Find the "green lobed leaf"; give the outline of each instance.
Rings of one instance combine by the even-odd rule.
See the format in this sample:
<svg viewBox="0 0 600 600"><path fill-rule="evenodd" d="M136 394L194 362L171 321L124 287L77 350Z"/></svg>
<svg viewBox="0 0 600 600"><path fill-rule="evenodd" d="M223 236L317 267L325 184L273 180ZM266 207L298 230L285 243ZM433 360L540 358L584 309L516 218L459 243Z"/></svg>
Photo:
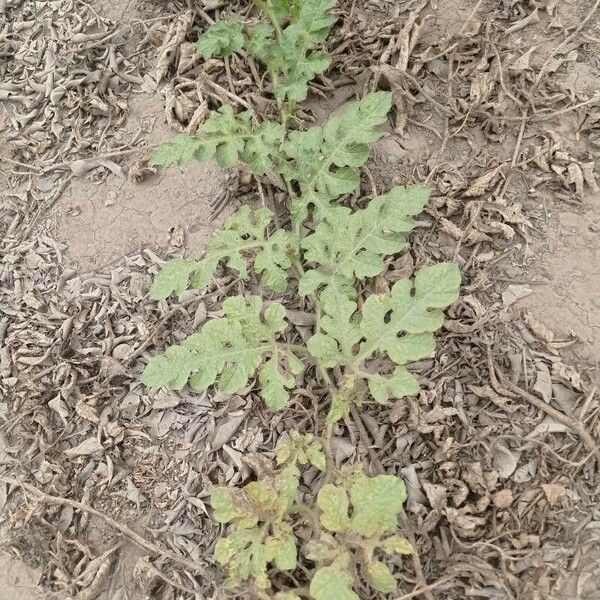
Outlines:
<svg viewBox="0 0 600 600"><path fill-rule="evenodd" d="M298 473L288 468L275 475L267 475L262 479L248 483L242 489L214 488L211 497L211 503L216 521L232 523L232 530L229 536L218 541L215 547L215 559L228 569L227 587L234 587L250 579L257 588L266 589L271 587L268 575L268 565L272 563L280 570L293 570L296 566L297 560L296 539L287 515L297 492L298 484Z"/></svg>
<svg viewBox="0 0 600 600"><path fill-rule="evenodd" d="M261 278L261 284L275 292L284 292L287 286L288 272L292 264L292 256L297 253L298 241L293 233L278 229L272 236L267 233L273 218L273 213L264 207L253 212L245 205L225 222L224 227L211 238L206 246L204 259L189 261L177 259L165 263L156 277L150 293L152 299L164 299L172 293L180 294L188 288L190 284L195 288L201 289L207 286L213 277L219 262L223 262L243 279L248 277L248 262L252 265L254 270Z"/></svg>
<svg viewBox="0 0 600 600"><path fill-rule="evenodd" d="M296 540L291 526L287 523L278 523L273 529L272 535L268 537L265 543L265 559L269 562L273 562L278 569L285 570L292 570L296 567L297 561L297 557Z"/></svg>
<svg viewBox="0 0 600 600"><path fill-rule="evenodd" d="M295 378L291 375L283 373L280 365L280 361L276 353L275 356L264 362L259 371L259 379L261 386L261 394L267 406L273 410L278 410L283 408L289 399L289 394L287 390L293 386L295 382Z"/></svg>
<svg viewBox="0 0 600 600"><path fill-rule="evenodd" d="M400 398L416 394L420 389L419 383L415 376L408 371L405 367L400 366L396 367L392 375L388 377L378 374L369 374L368 379L369 390L375 401L380 404L387 404L391 398Z"/></svg>
<svg viewBox="0 0 600 600"><path fill-rule="evenodd" d="M286 389L292 387L294 381L292 377L283 377L278 366L276 375L271 370L284 361L298 365L300 361L290 350L278 346L276 339L286 326L285 311L281 304L273 303L263 312L263 303L260 297L252 296L247 300L240 296L226 298L223 304L224 316L210 321L197 333L186 339L181 345L170 347L163 356L155 357L150 360L142 379L145 384L155 388L165 385L180 390L189 378L193 389L201 391L216 383L218 388L224 393L236 393L248 384L251 378L263 362L268 362L261 371L260 377L264 390L265 399L274 408L281 407L289 395Z"/></svg>
<svg viewBox="0 0 600 600"><path fill-rule="evenodd" d="M360 328L365 338L364 347L370 349L384 351L390 354L394 354L404 362L423 358L423 352L430 352L430 342L426 335L415 336L414 334L427 334L440 328L443 323L444 317L442 310L457 300L460 281L460 271L454 263L441 263L420 270L413 281L404 278L395 283L390 294L372 295L367 298L363 307ZM407 339L398 336L402 333L410 335Z"/></svg>
<svg viewBox="0 0 600 600"><path fill-rule="evenodd" d="M378 561L372 561L367 566L366 573L369 584L376 590L383 593L389 593L395 590L397 586L397 583L388 566L382 562Z"/></svg>
<svg viewBox="0 0 600 600"><path fill-rule="evenodd" d="M276 459L278 465L288 464L293 465L298 464L303 465L310 463L318 469L324 472L326 465L326 461L321 442L310 433L303 434L297 431L291 430L289 435L281 438L276 447Z"/></svg>
<svg viewBox="0 0 600 600"><path fill-rule="evenodd" d="M211 58L215 55L224 56L228 56L242 49L245 41L242 24L234 21L219 21L209 26L205 32L199 38L197 44L197 51L207 60Z"/></svg>
<svg viewBox="0 0 600 600"><path fill-rule="evenodd" d="M357 474L350 488L350 494L353 510L350 526L353 531L365 537L369 537L395 531L397 524L397 518L403 507L406 497L406 489L404 483L397 477L390 475L380 475L370 478L362 474Z"/></svg>
<svg viewBox="0 0 600 600"><path fill-rule="evenodd" d="M265 64L272 77L275 95L280 102L296 102L305 100L308 92L308 83L317 75L324 72L331 62L327 54L313 51L314 46L324 42L335 19L331 14L331 9L335 4L335 0L306 0L293 2L278 0L270 3L276 16L290 21L277 36L271 25L259 24L251 30L248 49L256 58Z"/></svg>
<svg viewBox="0 0 600 600"><path fill-rule="evenodd" d="M215 520L220 523L226 523L232 520L239 515L239 509L236 507L232 491L228 488L218 487L212 490L210 502Z"/></svg>
<svg viewBox="0 0 600 600"><path fill-rule="evenodd" d="M403 365L431 355L435 347L433 332L442 325L444 318L442 309L452 303L458 296L460 273L455 264L443 263L419 271L414 280L404 279L396 282L389 293L369 296L358 313L356 303L348 299L345 284L341 278L331 278L320 295L322 315L315 333L307 342L307 347L323 368L331 368L338 365L346 367L346 382L332 398L332 406L328 421L333 422L348 413L353 398L360 397L359 384L367 381L372 398L383 405L391 399L413 394L418 391L418 381ZM368 363L378 352L385 355L397 365L390 376L371 370ZM305 282L304 290L318 286L323 279L316 277Z"/></svg>
<svg viewBox="0 0 600 600"><path fill-rule="evenodd" d="M316 600L359 600L359 596L352 590L352 584L353 580L351 575L346 568L339 564L335 564L321 568L316 571L311 581L309 590L312 598Z"/></svg>
<svg viewBox="0 0 600 600"><path fill-rule="evenodd" d="M257 128L253 130L252 135L246 142L241 153L241 158L252 170L256 175L263 175L273 168L275 162L279 160L279 147L283 141L285 135L285 131L282 125L278 123L269 121L263 121Z"/></svg>
<svg viewBox="0 0 600 600"><path fill-rule="evenodd" d="M264 121L255 130L252 125L253 113L245 110L235 115L230 105L225 105L211 115L198 129L195 135L180 134L159 147L153 159L153 164L164 166L174 164L183 165L193 158L203 161L215 158L221 167L230 168L240 160L247 163L256 175L262 175L273 168L275 162L281 161L279 148L286 132L278 122Z"/></svg>
<svg viewBox="0 0 600 600"><path fill-rule="evenodd" d="M302 6L303 0L270 0L271 6L275 15L276 15L278 19L282 19L297 20L300 8Z"/></svg>
<svg viewBox="0 0 600 600"><path fill-rule="evenodd" d="M321 444L316 442L310 446L306 450L306 456L309 462L316 468L321 471L326 471L326 459L325 455L321 449Z"/></svg>
<svg viewBox="0 0 600 600"><path fill-rule="evenodd" d="M187 134L178 134L169 141L161 144L157 149L151 161L152 165L167 167L174 164L181 166L189 162L195 155L202 145L201 141L195 137Z"/></svg>
<svg viewBox="0 0 600 600"><path fill-rule="evenodd" d="M194 369L194 357L187 348L179 346L171 346L166 351L164 355L151 358L144 371L141 379L143 384L149 387L156 388L167 386L174 390L179 390L184 387Z"/></svg>
<svg viewBox="0 0 600 600"><path fill-rule="evenodd" d="M154 300L166 299L170 294L174 293L178 295L182 294L188 287L190 277L197 267L195 261L188 261L181 259L175 259L165 263L154 279L150 292L150 298Z"/></svg>
<svg viewBox="0 0 600 600"><path fill-rule="evenodd" d="M352 405L351 390L343 388L332 393L331 405L325 421L329 424L335 423L344 417L350 414L351 407Z"/></svg>
<svg viewBox="0 0 600 600"><path fill-rule="evenodd" d="M356 303L349 300L343 291L334 289L331 285L321 296L320 307L323 313L319 322L319 328L307 342L307 347L313 356L318 359L321 365L326 368L331 368L337 365L350 364L354 356L353 348L362 338L359 327L359 320L353 317L357 307Z"/></svg>
<svg viewBox="0 0 600 600"><path fill-rule="evenodd" d="M306 237L301 244L304 251L304 258L310 263L317 265L314 270L307 270L299 284L301 293L311 293L322 285L331 286L337 290L348 290L354 295L354 280L377 275L384 270L384 257L400 252L406 244L405 233L409 232L414 225L411 217L421 212L428 198L428 191L420 185L409 188L395 188L387 194L377 197L370 201L366 208L353 212L343 207L333 207L327 210L316 226L314 233Z"/></svg>
<svg viewBox="0 0 600 600"><path fill-rule="evenodd" d="M317 497L317 505L321 511L320 520L323 526L328 530L335 533L342 532L346 530L350 521L348 514L349 506L349 500L345 489L336 486L332 484L326 484L321 487Z"/></svg>
<svg viewBox="0 0 600 600"><path fill-rule="evenodd" d="M324 127L314 127L304 132L291 132L282 147L289 160L280 167L286 180L299 184L304 195L304 202L317 204L319 208L324 209L337 197L357 188L359 181L357 168L366 162L369 150L367 145L380 138L380 126L386 121L391 105L391 94L387 92L375 92L365 96L361 101L350 104L342 114L332 117ZM296 211L303 212L297 206Z"/></svg>

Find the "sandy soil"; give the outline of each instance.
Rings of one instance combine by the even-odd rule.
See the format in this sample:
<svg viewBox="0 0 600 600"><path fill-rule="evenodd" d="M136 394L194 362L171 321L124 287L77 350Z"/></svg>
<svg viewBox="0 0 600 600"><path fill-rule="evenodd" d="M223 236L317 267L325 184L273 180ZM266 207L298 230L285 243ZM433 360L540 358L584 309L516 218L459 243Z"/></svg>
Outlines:
<svg viewBox="0 0 600 600"><path fill-rule="evenodd" d="M43 590L37 585L40 577L40 572L30 568L21 561L14 559L9 556L4 554L0 554L0 600L41 600L43 597Z"/></svg>
<svg viewBox="0 0 600 600"><path fill-rule="evenodd" d="M110 172L99 181L91 181L89 176L76 177L56 204L53 216L57 238L65 242L70 260L83 270L100 269L145 246L165 249L174 238L183 235L190 255L196 255L201 251L204 241L221 221L211 219L211 208L225 192L224 174L214 162L170 169L144 175L143 181L136 182L119 170L118 175ZM132 97L128 104L129 115L124 127L130 132L145 131L143 139L145 144L152 148L172 135L172 131L164 122L164 102L160 95L139 94ZM151 148L146 154L138 154L130 164L135 169L135 161L143 161L151 155Z"/></svg>

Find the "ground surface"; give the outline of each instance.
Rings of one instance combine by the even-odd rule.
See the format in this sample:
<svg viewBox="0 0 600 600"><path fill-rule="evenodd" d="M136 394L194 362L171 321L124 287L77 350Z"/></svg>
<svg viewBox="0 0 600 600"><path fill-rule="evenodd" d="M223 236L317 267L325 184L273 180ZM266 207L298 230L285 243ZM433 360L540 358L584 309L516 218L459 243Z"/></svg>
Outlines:
<svg viewBox="0 0 600 600"><path fill-rule="evenodd" d="M283 431L311 421L309 406L274 417L251 394L231 397L147 391L138 380L146 360L198 326L218 305L218 297L187 293L177 302L155 303L146 294L163 256L200 254L204 240L234 206L258 198L258 189L243 173L221 171L212 164L155 172L147 162L154 146L177 130L193 129L210 110L233 97L265 111L244 61L202 63L192 45L219 3L136 3L118 0L90 5L74 0L49 2L0 1L0 473L34 487L0 481L0 539L14 560L0 571L0 598L194 598L182 588L220 599L219 572L209 560L217 533L205 505L211 482L243 483L252 474L242 459L248 452L270 451ZM341 2L338 21L328 44L335 63L301 114L305 120L322 120L358 94L377 87L393 91L395 110L364 174L363 194L407 182L428 182L433 199L411 241L410 250L389 265L393 277L408 275L427 260L454 259L464 272L461 299L453 306L435 358L416 366L425 391L388 411L368 410L362 422L387 471L401 474L409 488L407 512L420 556L398 567L404 593L431 583L421 598L600 599L597 565L600 560L599 464L572 425L579 424L598 442L600 407L594 388L600 381L600 194L596 181L600 151L599 2L437 0ZM370 464L370 453L350 420L335 430L336 458ZM40 495L40 491L94 507L98 515ZM223 10L252 18L244 1ZM278 193L266 181L263 191L269 204ZM131 538L136 534L147 540L144 550ZM239 285L230 275L219 286Z"/></svg>

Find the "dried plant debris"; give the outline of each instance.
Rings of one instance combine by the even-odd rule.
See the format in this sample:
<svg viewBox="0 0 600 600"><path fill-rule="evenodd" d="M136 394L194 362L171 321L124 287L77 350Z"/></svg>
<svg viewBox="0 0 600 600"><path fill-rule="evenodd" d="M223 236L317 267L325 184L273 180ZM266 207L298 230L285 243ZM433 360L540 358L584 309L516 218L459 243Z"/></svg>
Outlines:
<svg viewBox="0 0 600 600"><path fill-rule="evenodd" d="M417 553L397 565L406 594L425 588L420 597L457 599L472 596L496 600L597 596L598 461L581 436L583 430L599 445L599 402L588 377L560 357L557 335L534 316L515 309L533 283L521 280L530 245L545 225L544 198L586 206L597 192L600 145L600 99L571 72L572 68L597 80L592 5L569 19L557 2L473 3L471 9L443 20L424 2L341 2L328 47L333 63L311 88L312 99L298 114L305 120L317 120L321 94L334 92L342 101L377 87L392 90L396 110L388 136L379 142L362 178L362 193L424 180L433 191L432 203L411 238L410 251L390 259L374 283L380 294L432 261L455 260L466 284L438 340L438 353L414 365L423 390L388 409L372 407L355 420L349 415L334 426L332 448L338 464L362 462L369 472L374 447L386 472L401 476L407 487L406 515ZM237 278L221 271L205 293L185 291L176 302L150 301L147 291L163 259L147 248L100 273L78 274L69 268L63 249L45 229L45 212L73 175L127 174L123 159L138 140L120 134L132 90L158 91L165 95L166 117L174 128L191 132L223 101L269 116L276 105L262 99L261 68L242 55L203 60L191 48L219 9L249 23L256 17L249 2L166 7L161 18L140 23L139 48L131 50L112 24L85 2L0 2L0 101L11 109L0 136L12 143L0 176L9 175L0 202L0 520L8 549L41 569L49 597L171 598L220 597L220 572L209 560L218 532L210 516L210 490L216 485L243 486L256 477L256 452L272 452L284 432L318 430L314 417L321 391L308 371L284 415L265 412L252 381L236 395L148 390L139 383L147 359L199 329L226 295L243 293ZM147 547L81 507L46 501L3 480L10 474L51 495L75 500L116 520L150 543ZM300 300L288 316L299 336L311 335L305 308ZM276 180L261 187L266 203L282 197ZM253 185L241 172L230 195L243 196ZM310 471L300 483L309 492L318 488Z"/></svg>

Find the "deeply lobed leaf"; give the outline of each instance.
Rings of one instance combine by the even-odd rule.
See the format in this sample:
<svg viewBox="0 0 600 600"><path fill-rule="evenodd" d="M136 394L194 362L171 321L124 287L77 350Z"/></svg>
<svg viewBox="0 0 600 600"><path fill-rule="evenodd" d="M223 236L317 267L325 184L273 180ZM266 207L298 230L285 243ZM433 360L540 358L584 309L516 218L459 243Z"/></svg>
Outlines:
<svg viewBox="0 0 600 600"><path fill-rule="evenodd" d="M290 182L297 182L302 190L303 196L296 202L295 213L301 217L305 216L306 206L312 204L323 210L327 208L332 200L357 188L359 183L359 178L357 168L366 162L369 151L369 145L380 137L380 127L386 120L391 104L391 94L387 92L375 92L367 95L359 101L349 105L343 113L330 119L324 128L314 127L304 132L291 132L282 147L288 159L281 167L282 173Z"/></svg>
<svg viewBox="0 0 600 600"><path fill-rule="evenodd" d="M234 21L219 21L209 26L205 32L199 38L197 44L197 50L206 60L210 59L213 55L227 56L239 51L243 48L245 41L242 24Z"/></svg>
<svg viewBox="0 0 600 600"><path fill-rule="evenodd" d="M285 310L281 304L273 303L264 310L260 297L252 296L246 301L241 295L226 299L223 305L224 317L210 320L200 332L189 337L180 345L170 347L164 355L152 358L145 369L142 382L151 387L169 386L173 389L180 389L189 381L192 388L200 392L215 384L223 393L236 393L249 384L250 379L258 369L262 397L271 409L282 409L289 397L288 389L294 385L293 374L302 371L302 364L291 350L277 343L276 338L285 328Z"/></svg>
<svg viewBox="0 0 600 600"><path fill-rule="evenodd" d="M247 484L242 490L220 487L214 489L211 495L211 503L215 519L220 522L231 522L235 528L229 536L218 540L215 549L215 557L217 561L228 568L229 575L226 585L233 587L251 578L257 587L267 589L271 586L267 572L268 565L272 563L282 570L292 570L296 567L297 559L296 541L291 524L287 521L286 513L290 506L289 477L272 476L263 481L257 481ZM295 496L298 481L295 477L291 497Z"/></svg>
<svg viewBox="0 0 600 600"><path fill-rule="evenodd" d="M267 233L273 218L273 213L265 207L252 212L248 206L243 206L240 210L229 218L224 225L223 229L216 233L206 245L204 260L188 261L178 259L167 262L156 277L150 294L153 299L164 299L172 293L181 294L191 284L196 288L201 289L208 285L214 274L219 262L223 262L237 273L241 279L247 279L249 262L254 270L261 278L261 283L266 287L277 292L283 292L287 285L287 272L292 264L292 256L297 252L298 241L293 233L278 229L272 236Z"/></svg>
<svg viewBox="0 0 600 600"><path fill-rule="evenodd" d="M205 161L215 157L222 168L230 168L240 160L248 164L257 175L261 175L273 168L274 162L280 161L279 148L286 132L278 122L265 121L255 128L252 124L254 114L250 111L245 111L235 114L230 106L225 105L209 117L205 123L201 125L195 135L179 134L170 141L160 145L153 158L152 164L166 167L173 164L182 165L194 158Z"/></svg>
<svg viewBox="0 0 600 600"><path fill-rule="evenodd" d="M361 381L367 382L371 394L376 402L384 404L391 398L397 398L416 393L419 388L418 381L403 365L430 356L435 347L433 332L440 328L444 319L442 310L456 300L460 283L460 273L456 265L448 262L421 269L413 281L406 278L395 283L390 293L369 296L358 313L356 303L347 298L344 287L337 289L335 279L325 288L322 306L323 313L317 330L307 343L310 352L325 369L342 364L346 369L346 381L334 395L329 421L337 420L348 413L354 392ZM369 370L368 361L380 353L387 357L396 365L391 376Z"/></svg>
<svg viewBox="0 0 600 600"><path fill-rule="evenodd" d="M264 24L257 25L251 30L248 48L253 55L265 65L272 78L275 95L280 102L296 102L305 100L308 92L308 84L315 76L324 72L330 64L329 55L311 50L317 45L324 42L335 19L330 12L336 0L306 0L295 2L277 0L270 3L276 17L290 21L278 34L272 26Z"/></svg>
<svg viewBox="0 0 600 600"><path fill-rule="evenodd" d="M399 187L370 201L366 208L353 212L343 207L333 207L328 209L316 226L314 233L306 237L301 243L305 260L316 265L315 269L306 271L299 284L299 292L304 295L313 293L322 286L330 286L353 299L356 293L354 286L355 280L374 276L384 271L384 258L402 250L406 242L405 234L415 226L411 218L422 211L429 197L429 190L423 186L412 186L408 188Z"/></svg>

